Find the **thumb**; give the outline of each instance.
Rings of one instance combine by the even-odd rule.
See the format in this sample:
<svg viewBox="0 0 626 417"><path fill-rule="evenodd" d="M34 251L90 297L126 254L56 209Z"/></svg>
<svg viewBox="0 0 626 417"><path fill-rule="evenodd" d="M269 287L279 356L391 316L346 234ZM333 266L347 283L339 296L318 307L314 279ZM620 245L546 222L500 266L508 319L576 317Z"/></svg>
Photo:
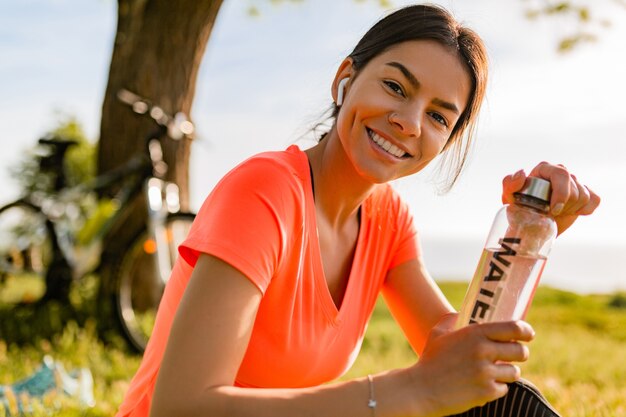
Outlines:
<svg viewBox="0 0 626 417"><path fill-rule="evenodd" d="M505 176L502 182L503 187L502 200L503 204L508 204L514 202L513 194L518 191L522 189L525 183L527 177L523 169L513 174Z"/></svg>
<svg viewBox="0 0 626 417"><path fill-rule="evenodd" d="M454 329L459 314L456 312L450 312L442 316L435 326L431 330L427 338L428 339L433 338L437 338L443 335L448 333Z"/></svg>

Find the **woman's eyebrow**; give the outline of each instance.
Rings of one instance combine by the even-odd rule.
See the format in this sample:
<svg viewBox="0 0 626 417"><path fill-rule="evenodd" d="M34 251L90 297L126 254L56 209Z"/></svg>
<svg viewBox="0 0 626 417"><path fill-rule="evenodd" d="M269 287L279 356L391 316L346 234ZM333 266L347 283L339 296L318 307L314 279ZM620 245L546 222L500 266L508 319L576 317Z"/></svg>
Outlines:
<svg viewBox="0 0 626 417"><path fill-rule="evenodd" d="M420 84L420 83L414 75L402 64L398 62L394 61L386 63L386 65L393 67L401 71L405 77L414 88L419 88Z"/></svg>
<svg viewBox="0 0 626 417"><path fill-rule="evenodd" d="M392 61L385 64L401 71L404 76L415 89L419 88L420 84L418 80L410 71L410 70L400 63L395 61ZM456 105L441 99L437 98L433 100L433 103L441 107L449 110L457 114L460 113Z"/></svg>

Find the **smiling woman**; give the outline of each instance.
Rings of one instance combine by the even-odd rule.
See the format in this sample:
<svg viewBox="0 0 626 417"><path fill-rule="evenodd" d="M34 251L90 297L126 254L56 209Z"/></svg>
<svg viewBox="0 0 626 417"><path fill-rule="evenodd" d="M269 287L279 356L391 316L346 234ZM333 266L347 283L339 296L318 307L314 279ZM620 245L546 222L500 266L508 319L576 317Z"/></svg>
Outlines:
<svg viewBox="0 0 626 417"><path fill-rule="evenodd" d="M345 85L345 98L337 118L336 130L347 155L361 175L369 175L371 180L377 183L386 182L418 172L447 147L462 141L453 132L463 114L459 109L465 109L469 98L474 96L472 87L474 78L453 51L435 41L423 40L419 41L407 41L390 47L357 70L353 59L349 56L340 66L336 78L349 80ZM377 159L387 161L385 171L378 171L370 164L369 169L366 164ZM371 141L362 141L362 135L368 135ZM410 139L420 137L419 141ZM366 174L368 169L375 170ZM368 145L364 150L362 145Z"/></svg>
<svg viewBox="0 0 626 417"><path fill-rule="evenodd" d="M304 151L297 146L253 156L226 174L205 201L184 244L163 297L150 343L117 416L294 416L420 416L449 415L487 404L470 412L474 415L521 415L531 407L539 416L557 415L536 390L520 379L520 369L511 363L528 359L527 343L535 333L525 322L486 323L452 330L457 315L427 272L410 209L388 182L420 171L441 153L454 155L452 184L460 172L485 89L488 68L483 43L475 33L459 25L446 10L435 6L418 5L401 8L375 24L340 64L330 87L335 103L332 127L315 146ZM413 366L329 385L349 368L359 351L372 310L381 292L419 359ZM555 219L562 233L579 215L592 213L600 200L563 167L544 163L531 172L552 182L551 207L560 207ZM505 177L502 197L508 199L525 184L525 174Z"/></svg>
<svg viewBox="0 0 626 417"><path fill-rule="evenodd" d="M417 49L429 49L422 51L416 51L416 55L421 55L421 60L410 54L397 53L393 54L412 58L416 67L429 66L429 70L435 73L444 72L445 81L450 84L444 85L444 79L437 80L439 89L443 87L447 94L458 94L457 101L463 102L463 107L434 96L431 103L440 109L444 109L453 120L449 120L434 111L430 116L436 119L446 128L444 134L446 139L443 149L454 148L454 152L448 152L443 156L450 164L451 177L447 186L450 189L462 171L472 140L476 125L476 118L486 93L488 73L487 56L484 47L475 32L468 28L457 24L453 19L433 19L439 9L433 8L434 12L425 12L423 20L428 24L416 25L409 14L397 13L387 16L385 29L381 31L382 21L372 27L368 34L361 39L338 70L358 73L373 60L379 64L382 60L386 65L379 70L388 70L397 79L398 75L393 73L394 68L401 74L405 82L396 82L382 78L384 84L397 95L407 98L406 94L420 91L421 82L404 64L393 61L387 62L377 54L382 52L388 53L387 48L393 49L405 47L401 43L418 39L422 41ZM397 118L403 114L393 113L394 122L403 121ZM334 108L333 117L337 117L338 107ZM465 140L458 140L465 133ZM430 57L432 51L438 52ZM347 72L345 76L349 80Z"/></svg>

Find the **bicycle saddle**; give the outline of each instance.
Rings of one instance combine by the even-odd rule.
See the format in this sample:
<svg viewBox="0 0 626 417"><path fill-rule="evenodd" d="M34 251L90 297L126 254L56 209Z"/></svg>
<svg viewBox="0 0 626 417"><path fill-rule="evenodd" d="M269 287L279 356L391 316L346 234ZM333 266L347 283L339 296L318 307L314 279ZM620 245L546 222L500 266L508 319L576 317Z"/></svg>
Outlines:
<svg viewBox="0 0 626 417"><path fill-rule="evenodd" d="M58 191L66 186L66 181L64 169L64 160L66 151L72 146L77 145L78 141L63 139L55 136L53 137L45 137L38 140L39 145L47 145L50 149L50 154L39 156L39 162L40 172L47 173L53 177L53 190Z"/></svg>
<svg viewBox="0 0 626 417"><path fill-rule="evenodd" d="M49 145L60 150L61 149L66 149L74 145L78 145L78 142L74 140L69 140L60 138L55 136L56 137L46 137L38 139L38 143L42 145Z"/></svg>

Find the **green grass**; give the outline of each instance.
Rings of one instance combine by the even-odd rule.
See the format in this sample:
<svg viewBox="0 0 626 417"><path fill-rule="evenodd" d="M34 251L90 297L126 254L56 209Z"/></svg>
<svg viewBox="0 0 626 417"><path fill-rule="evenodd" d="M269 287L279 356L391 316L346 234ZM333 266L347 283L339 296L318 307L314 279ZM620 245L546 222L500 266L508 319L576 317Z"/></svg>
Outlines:
<svg viewBox="0 0 626 417"><path fill-rule="evenodd" d="M626 303L624 294L602 295L581 295L545 287L539 287L527 318L536 331L536 339L530 344L531 356L529 361L521 365L523 376L534 383L563 416L574 417L617 417L626 415ZM388 313L384 303L378 302L360 356L345 378L359 376L393 367L412 365L417 358L404 340L400 330ZM455 307L459 307L465 294L467 283L440 283L440 287Z"/></svg>
<svg viewBox="0 0 626 417"><path fill-rule="evenodd" d="M531 346L531 359L522 366L523 376L536 384L563 416L574 417L592 416L609 417L626 416L626 298L624 294L604 295L580 295L541 286L538 290L527 320L535 327L537 335ZM59 334L48 339L40 338L28 345L18 346L0 340L0 384L11 383L33 372L39 365L44 354L48 354L65 365L67 370L76 367L88 367L94 375L96 407L82 411L72 400L66 401L63 408L52 415L65 416L109 416L114 414L140 361L140 357L127 352L120 343L104 345L97 337L94 323L88 320L82 328L70 321ZM345 378L360 376L390 368L407 366L415 362L415 357L383 303L378 302L360 356ZM441 287L453 304L458 307L465 293L466 283L441 283ZM34 416L51 415L42 412Z"/></svg>
<svg viewBox="0 0 626 417"><path fill-rule="evenodd" d="M32 414L36 416L110 416L114 414L128 386L129 380L139 365L140 357L126 352L119 343L117 347L103 344L96 336L94 321L87 321L84 327L80 327L74 322L69 322L61 333L47 340L42 338L27 346L8 345L0 339L0 384L9 384L31 374L40 366L43 356L47 354L63 364L66 370L87 366L94 378L94 395L97 406L83 410L77 402L71 399L65 400L62 409L55 410L52 414L45 412Z"/></svg>

